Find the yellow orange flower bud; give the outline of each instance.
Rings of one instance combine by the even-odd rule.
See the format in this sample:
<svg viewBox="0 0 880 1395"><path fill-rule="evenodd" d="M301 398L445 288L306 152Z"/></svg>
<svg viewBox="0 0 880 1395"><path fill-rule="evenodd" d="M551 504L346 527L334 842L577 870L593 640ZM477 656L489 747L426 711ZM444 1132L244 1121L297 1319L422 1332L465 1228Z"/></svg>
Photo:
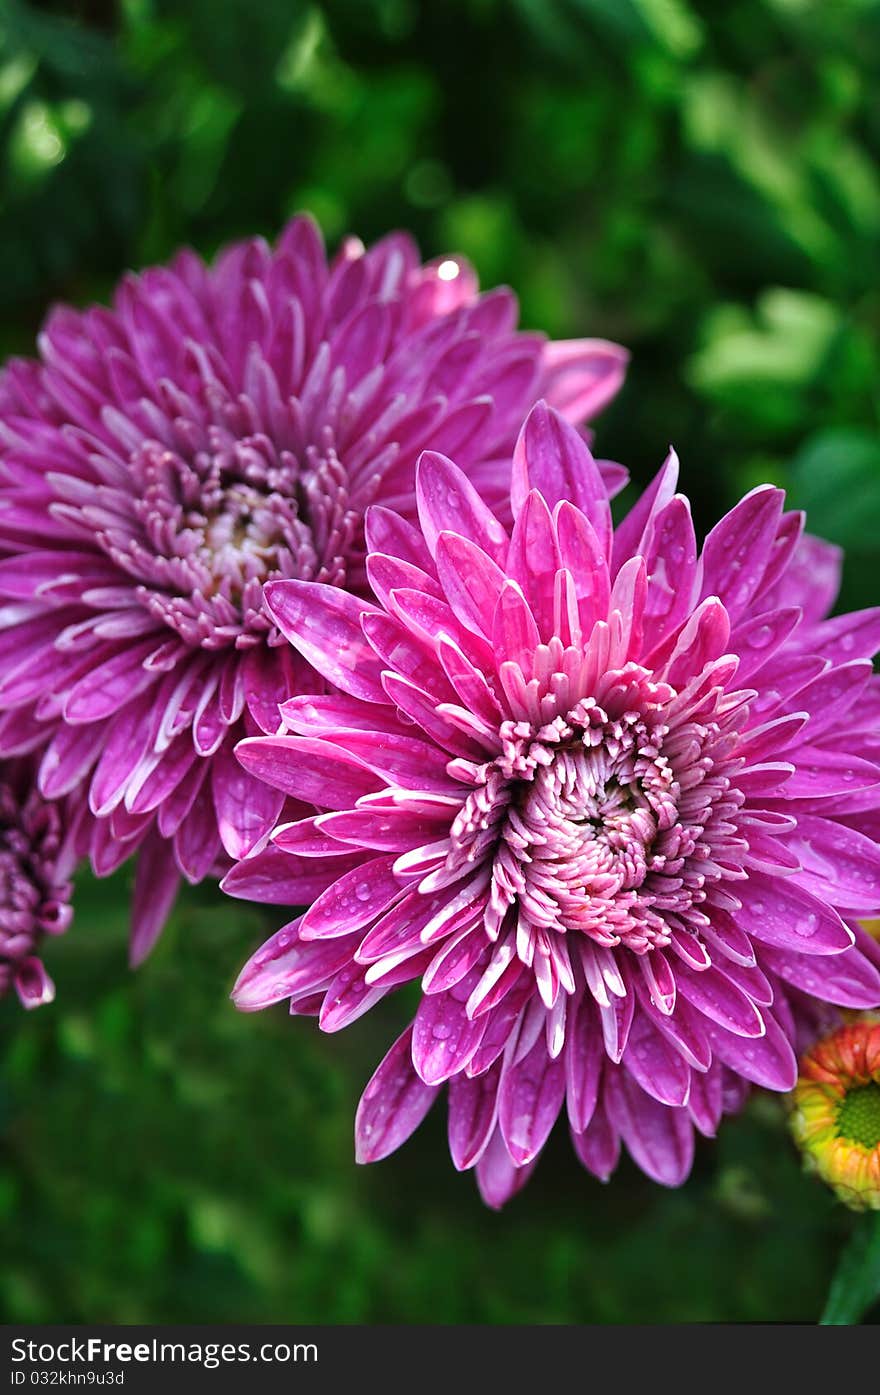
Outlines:
<svg viewBox="0 0 880 1395"><path fill-rule="evenodd" d="M846 1205L856 1210L880 1209L880 1019L867 1015L839 1027L821 1040L802 1058L799 1078L792 1097L791 1127L809 1168L817 1173Z"/></svg>

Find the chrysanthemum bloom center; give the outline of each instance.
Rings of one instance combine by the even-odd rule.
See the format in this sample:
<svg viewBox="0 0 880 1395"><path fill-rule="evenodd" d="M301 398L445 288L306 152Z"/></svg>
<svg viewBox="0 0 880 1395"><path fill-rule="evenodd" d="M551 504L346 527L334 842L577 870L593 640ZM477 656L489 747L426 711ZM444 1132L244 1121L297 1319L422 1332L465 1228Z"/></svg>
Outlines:
<svg viewBox="0 0 880 1395"><path fill-rule="evenodd" d="M491 907L486 926L496 936L507 918L517 918L517 953L526 964L551 953L568 961L572 946L551 945L548 936L577 933L606 948L621 946L640 955L669 944L674 927L696 932L704 920L698 908L725 871L703 841L708 826L715 828L714 843L729 842L741 796L731 793L726 773L733 744L716 721L677 721L669 706L677 694L668 684L653 682L645 669L633 664L605 678L603 700L582 698L567 713L540 726L508 719L499 729L502 751L496 760L473 770L475 786L452 826L448 870L461 871L493 853Z"/></svg>
<svg viewBox="0 0 880 1395"><path fill-rule="evenodd" d="M838 1135L867 1148L873 1148L880 1144L880 1085L874 1082L849 1090L840 1106L837 1117Z"/></svg>
<svg viewBox="0 0 880 1395"><path fill-rule="evenodd" d="M247 422L236 423L242 435L214 423L189 452L148 440L135 448L129 461L139 487L133 508L141 528L125 545L125 559L119 557L120 543L112 535L106 538L107 550L142 582L142 601L153 615L175 629L189 644L211 648L249 647L271 628L262 607L262 584L281 575L343 585L357 517L348 507L347 477L333 447L331 432L325 432L320 446L310 444L298 451L281 448L262 433L247 434Z"/></svg>

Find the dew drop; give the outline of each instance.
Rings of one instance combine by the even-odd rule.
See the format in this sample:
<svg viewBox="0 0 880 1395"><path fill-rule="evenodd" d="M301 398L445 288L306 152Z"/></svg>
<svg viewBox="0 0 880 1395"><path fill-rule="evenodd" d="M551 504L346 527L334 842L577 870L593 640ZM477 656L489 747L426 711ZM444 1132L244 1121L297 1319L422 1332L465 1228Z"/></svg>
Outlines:
<svg viewBox="0 0 880 1395"><path fill-rule="evenodd" d="M794 922L795 933L804 938L808 938L815 934L818 927L818 917L813 913L809 913Z"/></svg>
<svg viewBox="0 0 880 1395"><path fill-rule="evenodd" d="M765 625L760 627L750 636L749 641L750 646L758 650L766 648L772 639L773 635L773 628L769 625Z"/></svg>

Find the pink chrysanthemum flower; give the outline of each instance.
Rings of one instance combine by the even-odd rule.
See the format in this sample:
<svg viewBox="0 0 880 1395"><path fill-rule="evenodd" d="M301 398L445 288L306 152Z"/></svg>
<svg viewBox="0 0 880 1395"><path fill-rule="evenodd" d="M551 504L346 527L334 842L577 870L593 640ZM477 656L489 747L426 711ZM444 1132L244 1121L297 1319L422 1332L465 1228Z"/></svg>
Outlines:
<svg viewBox="0 0 880 1395"><path fill-rule="evenodd" d="M826 1003L866 1006L880 1002L880 951L850 919L880 905L879 684L868 657L880 643L880 610L828 619L839 559L833 549L801 537L802 522L773 487L755 489L714 528L699 551L673 454L615 533L605 486L582 439L542 404L531 412L514 453L510 534L452 462L432 452L421 457L417 484L420 531L381 507L366 517L372 604L309 582L274 582L267 601L281 631L341 692L285 702L286 733L244 742L238 754L250 772L329 811L277 827L270 846L228 873L224 887L234 895L311 908L262 947L242 972L233 995L244 1010L290 998L292 1012L317 1013L325 1031L342 1028L400 983L421 982L419 1010L366 1087L357 1118L357 1152L362 1161L382 1158L406 1140L448 1080L450 1149L457 1168L475 1167L485 1200L498 1206L525 1181L565 1102L576 1153L591 1172L607 1179L624 1143L642 1170L666 1185L680 1184L691 1167L695 1128L709 1136L752 1083L787 1091L798 1076L793 1044L801 1014Z"/></svg>
<svg viewBox="0 0 880 1395"><path fill-rule="evenodd" d="M507 289L480 296L471 268L456 258L422 265L409 238L393 234L368 251L350 239L328 267L315 223L301 216L287 227L273 251L260 239L232 246L209 269L191 252L122 282L111 309L55 310L39 340L41 362L13 361L0 379L0 593L5 600L0 641L0 755L47 747L40 769L41 790L53 798L86 784L94 822L88 848L95 871L104 876L139 847L131 956L142 959L160 930L182 874L194 883L256 847L279 816L280 798L240 769L231 751L243 734L276 731L278 702L311 681L262 608L266 578L293 577L357 590L364 585L362 521L366 506L377 497L404 513L413 511L414 461L426 446L455 452L490 498L505 487L506 460L523 412L544 392L578 423L593 415L619 388L627 355L618 347L596 339L548 344L543 336L516 332L516 301Z"/></svg>
<svg viewBox="0 0 880 1395"><path fill-rule="evenodd" d="M30 1009L52 1001L56 989L39 956L43 937L60 935L69 927L72 917L70 878L75 867L75 811L44 800L35 786L33 764L23 759L7 762L0 770L0 998L14 988L23 1006Z"/></svg>

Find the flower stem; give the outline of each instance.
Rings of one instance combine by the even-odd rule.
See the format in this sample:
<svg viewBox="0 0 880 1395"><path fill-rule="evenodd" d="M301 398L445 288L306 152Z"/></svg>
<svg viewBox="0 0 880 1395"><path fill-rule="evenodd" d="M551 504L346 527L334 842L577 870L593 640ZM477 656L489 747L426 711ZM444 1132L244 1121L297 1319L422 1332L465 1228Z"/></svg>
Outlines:
<svg viewBox="0 0 880 1395"><path fill-rule="evenodd" d="M820 1325L856 1325L876 1300L880 1299L880 1211L861 1217L842 1253L830 1288L824 1311L820 1319Z"/></svg>

